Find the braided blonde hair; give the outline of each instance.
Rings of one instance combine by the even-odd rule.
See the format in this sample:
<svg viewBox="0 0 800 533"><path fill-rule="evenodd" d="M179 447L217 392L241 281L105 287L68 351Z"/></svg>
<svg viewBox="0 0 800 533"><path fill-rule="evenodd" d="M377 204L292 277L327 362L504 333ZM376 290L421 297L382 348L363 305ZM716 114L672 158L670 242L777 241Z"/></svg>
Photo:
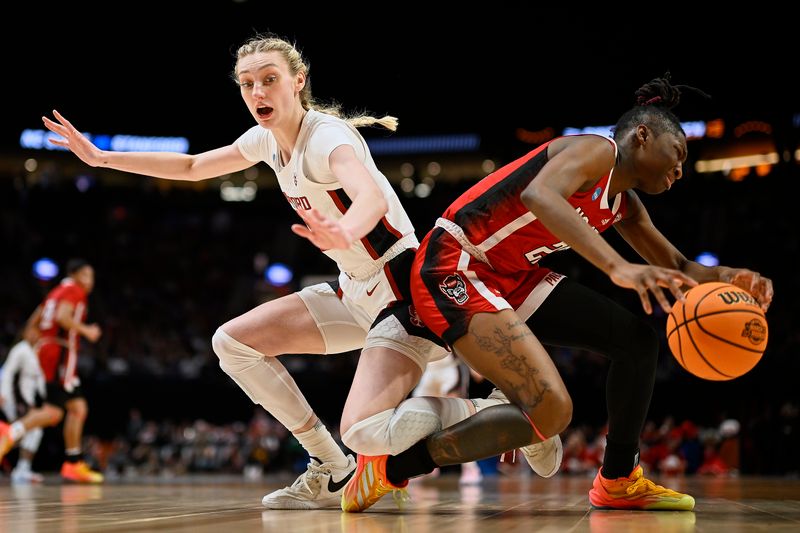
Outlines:
<svg viewBox="0 0 800 533"><path fill-rule="evenodd" d="M257 35L246 42L238 48L236 65L233 75L235 80L238 67L239 60L254 53L278 51L287 63L292 76L302 72L306 75L306 82L299 95L302 107L307 110L314 110L341 118L355 127L362 127L378 125L395 132L398 125L398 118L387 115L381 118L377 118L364 114L345 116L341 110L341 106L335 103L326 105L316 102L311 93L310 81L308 77L309 66L295 46L283 39L272 35Z"/></svg>

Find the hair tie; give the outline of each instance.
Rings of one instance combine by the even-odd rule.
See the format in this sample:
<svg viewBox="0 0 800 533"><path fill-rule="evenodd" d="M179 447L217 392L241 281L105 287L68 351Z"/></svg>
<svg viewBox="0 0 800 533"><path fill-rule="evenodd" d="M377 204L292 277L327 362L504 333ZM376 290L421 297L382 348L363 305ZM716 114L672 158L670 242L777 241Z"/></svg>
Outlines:
<svg viewBox="0 0 800 533"><path fill-rule="evenodd" d="M660 96L655 96L647 100L644 100L644 97L639 97L639 105L641 106L645 106L658 103L662 101L664 99Z"/></svg>

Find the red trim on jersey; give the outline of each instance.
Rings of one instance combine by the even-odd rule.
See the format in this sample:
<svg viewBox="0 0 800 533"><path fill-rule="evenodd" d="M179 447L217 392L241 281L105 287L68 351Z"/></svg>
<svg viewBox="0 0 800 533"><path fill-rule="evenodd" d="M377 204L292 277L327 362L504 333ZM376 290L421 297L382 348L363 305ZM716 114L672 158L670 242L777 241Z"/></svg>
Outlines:
<svg viewBox="0 0 800 533"><path fill-rule="evenodd" d="M442 217L460 225L466 238L484 253L488 262L497 272L512 276L536 266L543 257L568 248L567 244L552 233L521 201L520 195L549 162L543 146L495 172L468 190L445 211ZM586 191L573 193L567 201L583 220L600 234L624 216L627 196L609 197L608 192L613 176L613 169L598 178ZM613 149L613 140L606 139Z"/></svg>
<svg viewBox="0 0 800 533"><path fill-rule="evenodd" d="M395 296L398 301L402 301L404 299L400 290L398 287L389 267L389 261L383 267L386 277L390 284L392 290Z"/></svg>
<svg viewBox="0 0 800 533"><path fill-rule="evenodd" d="M551 140L520 158L502 167L484 178L462 195L446 209L446 213L455 213L501 181L506 178L517 169L531 159L535 157L549 146Z"/></svg>
<svg viewBox="0 0 800 533"><path fill-rule="evenodd" d="M337 287L336 293L337 297L341 300L343 296L343 291L341 287Z"/></svg>
<svg viewBox="0 0 800 533"><path fill-rule="evenodd" d="M343 215L346 213L346 208L337 194L335 190L329 190L328 193L334 203ZM374 249L365 236L364 238L360 239L360 241L372 258L373 259L379 259L380 255Z"/></svg>
<svg viewBox="0 0 800 533"><path fill-rule="evenodd" d="M334 190L329 190L328 193L334 203L343 215L344 214L346 213L346 208L342 202L336 194Z"/></svg>
<svg viewBox="0 0 800 533"><path fill-rule="evenodd" d="M365 236L364 238L360 239L360 241L372 258L372 259L376 260L380 258L380 256L372 246L369 242Z"/></svg>
<svg viewBox="0 0 800 533"><path fill-rule="evenodd" d="M387 230L398 239L402 238L402 234L390 224L385 216L383 217L382 217L381 221Z"/></svg>

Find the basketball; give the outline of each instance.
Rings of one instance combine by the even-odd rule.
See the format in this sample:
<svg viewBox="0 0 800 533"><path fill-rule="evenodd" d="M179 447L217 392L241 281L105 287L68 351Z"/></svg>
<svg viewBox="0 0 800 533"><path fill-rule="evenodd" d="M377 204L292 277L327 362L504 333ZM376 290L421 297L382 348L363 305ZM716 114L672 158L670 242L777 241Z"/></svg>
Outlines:
<svg viewBox="0 0 800 533"><path fill-rule="evenodd" d="M686 292L686 302L676 301L667 320L666 332L670 350L680 365L694 375L707 380L722 381L734 379L750 371L759 361L766 347L768 338L768 327L764 313L755 299L745 290L729 283L712 282L698 285Z"/></svg>

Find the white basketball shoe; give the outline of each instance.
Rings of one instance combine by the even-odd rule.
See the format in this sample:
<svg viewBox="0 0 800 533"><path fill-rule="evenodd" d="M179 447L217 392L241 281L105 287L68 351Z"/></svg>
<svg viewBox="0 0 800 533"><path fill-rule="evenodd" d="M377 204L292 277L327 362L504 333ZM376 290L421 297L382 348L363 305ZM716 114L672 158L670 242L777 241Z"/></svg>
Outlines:
<svg viewBox="0 0 800 533"><path fill-rule="evenodd" d="M548 478L556 474L560 468L563 457L563 446L559 435L555 435L547 440L520 448L524 457L534 472L541 477ZM503 403L510 403L507 398L500 389L495 388L486 400L498 400L498 404Z"/></svg>
<svg viewBox="0 0 800 533"><path fill-rule="evenodd" d="M292 485L275 491L263 497L262 504L269 509L291 509L289 510L340 508L342 493L346 484L351 478L356 468L356 461L352 455L347 455L348 463L346 467L339 467L332 463L322 463L314 457L311 458L306 471L300 475Z"/></svg>
<svg viewBox="0 0 800 533"><path fill-rule="evenodd" d="M15 484L27 484L32 483L36 484L43 483L44 479L42 475L27 468L21 468L18 466L11 471L11 482Z"/></svg>

